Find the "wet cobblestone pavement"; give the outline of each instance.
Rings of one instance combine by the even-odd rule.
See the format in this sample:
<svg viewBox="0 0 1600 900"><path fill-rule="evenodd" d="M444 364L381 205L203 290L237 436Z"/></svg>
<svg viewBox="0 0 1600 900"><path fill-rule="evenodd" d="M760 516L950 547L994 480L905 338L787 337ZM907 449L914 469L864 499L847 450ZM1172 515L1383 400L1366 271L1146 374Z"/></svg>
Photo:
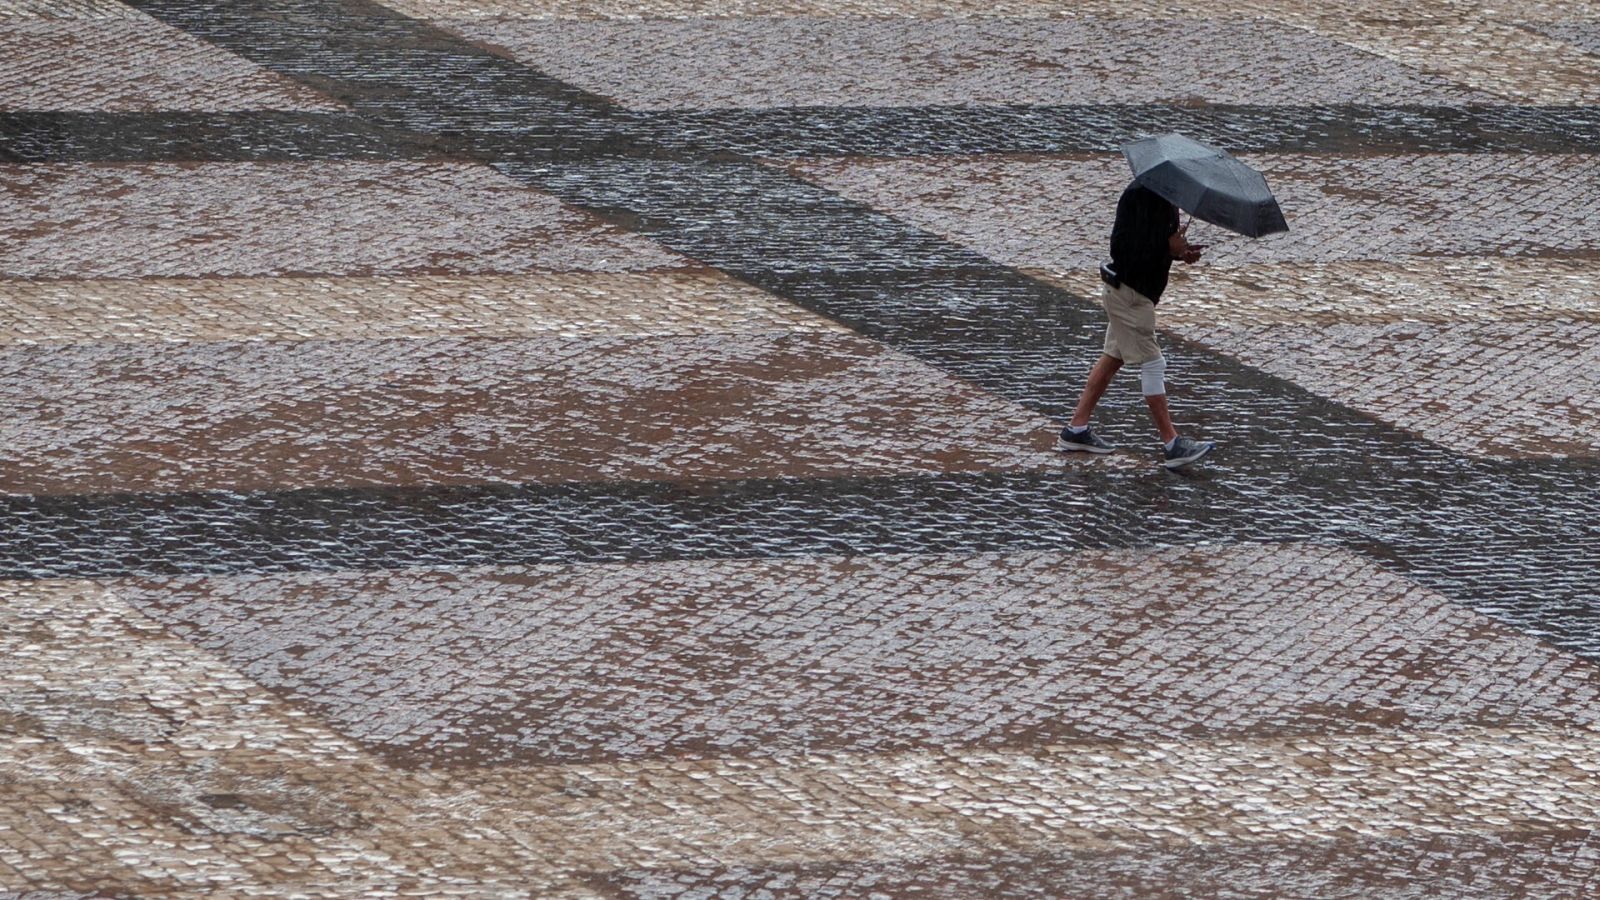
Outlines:
<svg viewBox="0 0 1600 900"><path fill-rule="evenodd" d="M1600 4L1533 0L1036 2L1026 0L0 0L0 660L0 896L1034 897L1587 897L1600 890L1600 212ZM1208 262L1177 274L1159 313L1179 427L1223 446L1188 476L1162 471L1133 378L1113 384L1097 423L1123 448L1101 459L1065 458L1049 449L1103 334L1094 274L1125 172L1118 143L1172 128L1226 145L1265 171L1288 212L1291 233L1251 243L1196 224Z"/></svg>

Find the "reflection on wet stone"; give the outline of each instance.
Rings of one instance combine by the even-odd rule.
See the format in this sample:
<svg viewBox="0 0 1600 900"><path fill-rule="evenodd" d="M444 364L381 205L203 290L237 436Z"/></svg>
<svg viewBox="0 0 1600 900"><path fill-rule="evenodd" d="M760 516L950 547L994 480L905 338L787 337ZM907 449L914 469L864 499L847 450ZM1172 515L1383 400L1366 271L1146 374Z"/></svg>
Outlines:
<svg viewBox="0 0 1600 900"><path fill-rule="evenodd" d="M755 867L625 871L594 879L597 887L628 898L732 897L726 885L761 896L775 898L844 898L874 895L895 896L942 892L997 898L1084 898L1180 895L1245 896L1256 895L1428 897L1439 891L1461 896L1514 895L1525 890L1554 896L1590 894L1599 885L1600 844L1588 830L1529 835L1423 836L1411 839L1276 843L1228 849L1202 848L991 856L980 860L955 857L896 864L875 863L759 868Z"/></svg>
<svg viewBox="0 0 1600 900"><path fill-rule="evenodd" d="M924 746L1008 746L1071 741L1134 741L1166 735L1277 734L1548 720L1588 725L1600 690L1592 670L1338 551L1268 546L1161 553L879 558L276 578L187 579L118 590L130 603L258 681L321 710L343 731L396 756L456 763L531 759L549 762L659 756L901 750ZM1474 683L1483 669L1517 670L1517 682L1490 686Z"/></svg>
<svg viewBox="0 0 1600 900"><path fill-rule="evenodd" d="M0 351L0 384L27 384L0 455L0 487L12 493L40 494L461 484L884 475L913 471L955 472L1061 468L1046 420L852 335L748 335L409 341L374 344L328 342L70 345ZM96 385L86 401L86 376Z"/></svg>
<svg viewBox="0 0 1600 900"><path fill-rule="evenodd" d="M1092 0L1046 7L1020 0L128 0L0 0L0 254L0 807L0 895L702 897L1587 896L1596 892L1593 824L1600 815L1600 580L1597 287L1592 197L1600 122L1596 3L1534 0ZM1095 274L1130 138L1170 129L1228 146L1265 170L1291 214L1288 236L1250 243L1195 225L1210 264L1180 271L1159 316L1179 426L1224 447L1184 477L1164 472L1135 379L1113 383L1095 422L1120 450L1094 459L1050 449L1104 333Z"/></svg>

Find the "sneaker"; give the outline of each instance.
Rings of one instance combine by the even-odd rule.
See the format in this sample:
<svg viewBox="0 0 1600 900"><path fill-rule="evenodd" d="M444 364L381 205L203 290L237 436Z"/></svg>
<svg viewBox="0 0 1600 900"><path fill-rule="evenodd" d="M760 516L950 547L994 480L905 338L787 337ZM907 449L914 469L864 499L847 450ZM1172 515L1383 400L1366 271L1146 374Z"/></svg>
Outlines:
<svg viewBox="0 0 1600 900"><path fill-rule="evenodd" d="M1195 462L1216 448L1215 442L1206 441L1202 442L1179 436L1171 448L1166 450L1163 465L1169 469L1176 469Z"/></svg>
<svg viewBox="0 0 1600 900"><path fill-rule="evenodd" d="M1103 454L1112 452L1115 447L1094 434L1091 428L1086 428L1083 432L1075 434L1064 428L1059 434L1056 449L1062 451L1082 451Z"/></svg>

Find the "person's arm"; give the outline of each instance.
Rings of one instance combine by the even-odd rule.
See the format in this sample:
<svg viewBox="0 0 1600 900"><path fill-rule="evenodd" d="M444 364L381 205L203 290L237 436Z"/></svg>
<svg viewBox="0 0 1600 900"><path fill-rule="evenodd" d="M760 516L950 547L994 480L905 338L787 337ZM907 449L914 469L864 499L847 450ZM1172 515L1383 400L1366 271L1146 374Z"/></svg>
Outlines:
<svg viewBox="0 0 1600 900"><path fill-rule="evenodd" d="M1193 264L1199 260L1205 245L1187 243L1186 233L1189 223L1185 222L1168 239L1168 251L1171 259L1189 264Z"/></svg>

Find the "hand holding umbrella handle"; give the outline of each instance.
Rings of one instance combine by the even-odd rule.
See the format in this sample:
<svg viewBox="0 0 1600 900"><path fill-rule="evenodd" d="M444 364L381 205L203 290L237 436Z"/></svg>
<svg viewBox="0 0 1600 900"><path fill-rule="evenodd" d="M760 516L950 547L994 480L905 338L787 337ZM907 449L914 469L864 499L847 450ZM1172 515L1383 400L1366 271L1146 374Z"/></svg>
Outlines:
<svg viewBox="0 0 1600 900"><path fill-rule="evenodd" d="M1169 236L1168 241L1170 258L1177 260L1183 259L1190 250L1191 246L1188 242L1186 236L1187 224L1183 224Z"/></svg>
<svg viewBox="0 0 1600 900"><path fill-rule="evenodd" d="M1194 220L1191 214L1187 221L1182 222L1179 227L1169 239L1169 252L1172 259L1188 264L1192 264L1199 261L1202 251L1209 245L1199 244L1192 244L1188 242L1186 232Z"/></svg>

